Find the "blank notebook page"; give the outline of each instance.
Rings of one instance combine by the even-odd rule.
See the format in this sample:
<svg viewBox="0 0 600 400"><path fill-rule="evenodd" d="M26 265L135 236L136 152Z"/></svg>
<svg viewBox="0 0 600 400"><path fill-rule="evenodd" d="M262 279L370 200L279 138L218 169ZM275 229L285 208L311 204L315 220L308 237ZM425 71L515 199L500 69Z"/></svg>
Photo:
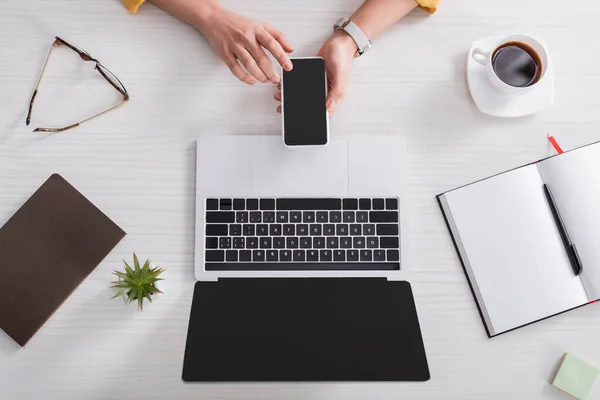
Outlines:
<svg viewBox="0 0 600 400"><path fill-rule="evenodd" d="M488 317L489 328L495 335L584 304L589 301L579 278L575 277L543 191L543 183L535 164L502 174L449 192L445 195L456 230L455 234L465 250L463 256L467 270L471 270L472 282L477 288L483 301L481 305Z"/></svg>

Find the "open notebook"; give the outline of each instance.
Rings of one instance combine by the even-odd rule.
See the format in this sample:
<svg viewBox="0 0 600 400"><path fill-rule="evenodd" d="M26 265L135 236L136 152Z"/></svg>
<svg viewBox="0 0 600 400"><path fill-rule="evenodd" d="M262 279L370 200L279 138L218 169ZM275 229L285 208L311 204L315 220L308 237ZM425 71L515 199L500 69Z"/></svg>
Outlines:
<svg viewBox="0 0 600 400"><path fill-rule="evenodd" d="M438 199L477 302L489 336L491 337L593 302L600 298L600 144L596 143L488 178L439 195ZM550 189L570 242L576 246L577 257L568 249L544 186Z"/></svg>

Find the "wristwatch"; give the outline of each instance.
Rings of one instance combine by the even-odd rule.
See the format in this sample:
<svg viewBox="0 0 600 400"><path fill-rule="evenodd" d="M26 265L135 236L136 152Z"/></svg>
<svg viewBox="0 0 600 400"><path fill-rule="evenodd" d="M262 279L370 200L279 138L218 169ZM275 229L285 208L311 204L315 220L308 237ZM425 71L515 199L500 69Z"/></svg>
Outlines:
<svg viewBox="0 0 600 400"><path fill-rule="evenodd" d="M334 32L341 29L345 31L354 41L358 48L357 52L357 56L363 55L372 46L372 42L371 42L360 28L350 20L346 18L342 17L333 25Z"/></svg>

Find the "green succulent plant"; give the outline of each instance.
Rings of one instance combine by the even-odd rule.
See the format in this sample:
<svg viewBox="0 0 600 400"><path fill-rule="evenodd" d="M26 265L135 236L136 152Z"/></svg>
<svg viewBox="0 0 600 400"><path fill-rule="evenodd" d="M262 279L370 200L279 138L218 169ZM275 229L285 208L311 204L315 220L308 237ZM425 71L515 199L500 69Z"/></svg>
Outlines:
<svg viewBox="0 0 600 400"><path fill-rule="evenodd" d="M113 296L113 299L123 295L126 295L126 301L130 303L137 299L138 305L138 309L142 312L144 299L148 299L152 303L152 295L162 292L155 287L156 282L164 279L158 278L165 270L158 267L150 268L151 264L149 258L141 267L137 256L134 252L133 256L134 260L134 269L124 260L123 261L125 272L115 271L112 273L120 279L117 281L113 281L111 288L115 288L120 289L118 293Z"/></svg>

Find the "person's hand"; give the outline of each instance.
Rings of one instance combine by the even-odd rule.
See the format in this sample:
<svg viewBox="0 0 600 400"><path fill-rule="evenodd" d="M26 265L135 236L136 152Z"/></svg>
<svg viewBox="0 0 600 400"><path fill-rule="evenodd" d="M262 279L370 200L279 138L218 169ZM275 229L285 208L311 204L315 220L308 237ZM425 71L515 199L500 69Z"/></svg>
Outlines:
<svg viewBox="0 0 600 400"><path fill-rule="evenodd" d="M342 31L337 31L327 40L320 50L317 55L324 58L326 71L328 80L328 95L326 101L326 106L330 114L333 114L345 96L347 90L353 59L357 50L356 43L349 35ZM281 101L281 93L277 92L274 97L277 101ZM281 112L281 106L278 106L276 111ZM279 84L278 89L281 89Z"/></svg>
<svg viewBox="0 0 600 400"><path fill-rule="evenodd" d="M256 83L255 79L264 83L271 82L276 84L280 82L280 77L273 64L265 52L265 49L271 53L282 67L288 71L292 69L292 64L287 54L293 51L292 47L287 41L283 33L265 23L255 21L218 6L211 10L210 14L199 23L197 27L207 39L216 53L229 68L234 75L243 82L251 85ZM246 71L241 67L240 63L245 67Z"/></svg>

